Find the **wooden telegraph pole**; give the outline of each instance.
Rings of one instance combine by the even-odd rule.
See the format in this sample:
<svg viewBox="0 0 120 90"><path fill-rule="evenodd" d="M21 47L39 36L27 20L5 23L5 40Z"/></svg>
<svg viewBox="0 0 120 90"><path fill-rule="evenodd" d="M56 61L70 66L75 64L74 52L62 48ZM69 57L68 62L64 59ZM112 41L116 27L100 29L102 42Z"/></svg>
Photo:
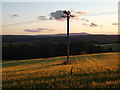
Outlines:
<svg viewBox="0 0 120 90"><path fill-rule="evenodd" d="M65 11L62 12L66 15L64 17L68 18L67 19L67 59L64 64L66 64L70 63L69 58L69 46L70 48L69 43L69 21L70 17L74 17L75 16L71 15L70 11L63 10Z"/></svg>
<svg viewBox="0 0 120 90"><path fill-rule="evenodd" d="M69 18L71 17L67 16L67 63L69 63L69 46L70 48L69 43Z"/></svg>

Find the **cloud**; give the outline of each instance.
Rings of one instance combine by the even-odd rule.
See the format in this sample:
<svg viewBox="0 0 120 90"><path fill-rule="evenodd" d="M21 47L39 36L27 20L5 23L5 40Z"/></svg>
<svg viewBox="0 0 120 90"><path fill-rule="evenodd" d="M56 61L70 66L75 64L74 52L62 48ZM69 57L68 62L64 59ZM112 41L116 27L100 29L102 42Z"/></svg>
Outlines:
<svg viewBox="0 0 120 90"><path fill-rule="evenodd" d="M88 22L90 21L87 19L82 18L81 20Z"/></svg>
<svg viewBox="0 0 120 90"><path fill-rule="evenodd" d="M53 19L61 21L64 21L66 19L62 17L65 15L62 10L58 10L54 12L51 12L50 14L50 18Z"/></svg>
<svg viewBox="0 0 120 90"><path fill-rule="evenodd" d="M3 27L6 26L11 26L16 25L27 24L37 22L40 20L55 20L64 21L67 19L62 16L66 15L63 13L63 10L58 10L54 12L51 12L49 16L39 16L38 15L37 20L29 21L16 23L11 24L3 25ZM71 17L73 21L74 20L81 20L79 16L78 17L76 13L81 13L81 14L85 12L81 12L79 11L75 13L74 12L74 17ZM21 17L19 15L15 14L9 16L12 18L19 17ZM87 18L86 21L87 22L88 22Z"/></svg>
<svg viewBox="0 0 120 90"><path fill-rule="evenodd" d="M85 12L78 11L74 14L84 15L88 13Z"/></svg>
<svg viewBox="0 0 120 90"><path fill-rule="evenodd" d="M54 31L54 29L42 28L39 28L35 29L27 29L23 31L28 32L46 32L50 31L50 32Z"/></svg>
<svg viewBox="0 0 120 90"><path fill-rule="evenodd" d="M27 32L39 32L39 30L38 30L27 29L23 31Z"/></svg>
<svg viewBox="0 0 120 90"><path fill-rule="evenodd" d="M14 14L10 16L12 18L19 17L19 15L15 14Z"/></svg>
<svg viewBox="0 0 120 90"><path fill-rule="evenodd" d="M38 19L41 20L47 20L50 19L45 16L38 16Z"/></svg>
<svg viewBox="0 0 120 90"><path fill-rule="evenodd" d="M90 24L86 23L84 23L81 25L93 27L98 27L98 25L96 24L91 22Z"/></svg>
<svg viewBox="0 0 120 90"><path fill-rule="evenodd" d="M64 10L58 10L54 12L51 12L50 15L50 19L52 19L53 21L53 19L61 21L64 21L65 19L66 14L63 13ZM76 12L72 15L71 16L72 19L76 20L80 20L79 16L77 15L82 15L87 13L85 12L77 11L79 12Z"/></svg>
<svg viewBox="0 0 120 90"><path fill-rule="evenodd" d="M54 31L54 29L42 28L36 28L40 31Z"/></svg>
<svg viewBox="0 0 120 90"><path fill-rule="evenodd" d="M112 25L119 25L119 23L112 23Z"/></svg>
<svg viewBox="0 0 120 90"><path fill-rule="evenodd" d="M92 23L88 26L92 27L95 26L95 27L99 26L97 24L90 22Z"/></svg>
<svg viewBox="0 0 120 90"><path fill-rule="evenodd" d="M89 24L84 23L81 25L88 26L89 26Z"/></svg>
<svg viewBox="0 0 120 90"><path fill-rule="evenodd" d="M62 12L65 10L58 10L54 12L52 12L50 13L50 17L43 16L39 16L39 20L54 20L65 21L65 17L62 17L67 15ZM73 13L74 12L70 11L70 12L74 14L70 16L74 16L70 18L74 19L72 20L86 20L84 21L89 22L89 20L87 19L80 19L79 15L91 16L102 15L112 14L116 14L116 12L110 12L96 13L92 13L90 14L82 11L78 11ZM97 26L95 25L94 24L93 22L93 25L92 24L91 22L91 26L93 26Z"/></svg>

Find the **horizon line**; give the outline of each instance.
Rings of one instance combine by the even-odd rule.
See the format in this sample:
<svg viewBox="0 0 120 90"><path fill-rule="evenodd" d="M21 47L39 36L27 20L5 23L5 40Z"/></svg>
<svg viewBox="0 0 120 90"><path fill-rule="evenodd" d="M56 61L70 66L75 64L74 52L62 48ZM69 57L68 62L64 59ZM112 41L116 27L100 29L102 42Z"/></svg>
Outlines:
<svg viewBox="0 0 120 90"><path fill-rule="evenodd" d="M42 35L40 36L49 35L57 35L61 34L68 35L65 33L60 33L56 34L38 34L34 35L28 34L4 34L5 35L14 35L18 36L16 35L21 36L19 35L24 36L22 35L29 36L35 36ZM81 34L90 35L120 35L119 33L117 34L105 34L99 33L93 34L95 33L91 34L93 33L80 32L82 33L69 33L72 34L79 34L83 35ZM0 36L4 36L3 35L2 33Z"/></svg>

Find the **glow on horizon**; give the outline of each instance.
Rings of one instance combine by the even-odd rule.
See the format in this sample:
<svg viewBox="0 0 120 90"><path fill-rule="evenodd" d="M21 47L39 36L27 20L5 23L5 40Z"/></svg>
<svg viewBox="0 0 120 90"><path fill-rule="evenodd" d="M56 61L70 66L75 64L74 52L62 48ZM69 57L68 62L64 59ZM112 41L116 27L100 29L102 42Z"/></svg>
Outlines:
<svg viewBox="0 0 120 90"><path fill-rule="evenodd" d="M117 3L111 3L107 2L101 3L94 2L84 3L72 3L68 2L64 3L54 3L56 2L50 3L45 3L39 2L32 3L28 2L24 3L9 3L5 2L4 4L3 2L3 25L7 25L9 26L3 26L3 35L34 35L53 34L62 33L66 33L66 22L60 22L55 20L43 21L37 20L38 16L48 15L48 14L57 10L66 9L72 9L76 11L84 11L88 13L98 13L115 12L117 11ZM80 18L86 18L92 22L97 24L99 26L95 27L92 27L81 25L86 22L79 20L72 20L70 23L70 32L73 33L79 33L84 32L94 34L118 34L118 26L116 25L112 25L112 23L114 23L118 21L118 14L112 14L107 13L109 14L103 15L80 16ZM44 28L53 29L53 31L42 31L38 33L39 32L26 32L23 30L28 29L32 29L34 30L38 28ZM25 24L8 25L10 24L18 23L23 22L29 21L33 21L35 20L38 22L29 23ZM14 14L18 14L20 16L13 18L10 17L12 16L9 16ZM62 5L64 6L61 6Z"/></svg>

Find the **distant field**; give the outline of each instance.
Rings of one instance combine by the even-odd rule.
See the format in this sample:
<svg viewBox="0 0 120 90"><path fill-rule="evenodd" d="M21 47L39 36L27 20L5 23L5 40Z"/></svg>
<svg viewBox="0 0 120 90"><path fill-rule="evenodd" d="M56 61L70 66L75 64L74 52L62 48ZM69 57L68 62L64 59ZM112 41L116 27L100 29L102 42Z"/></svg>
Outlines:
<svg viewBox="0 0 120 90"><path fill-rule="evenodd" d="M63 61L65 61L66 57L62 57L48 58L35 59L23 60L3 61L2 65L3 65L2 73L3 77L2 76L3 83L3 88L118 88L120 83L120 78L118 74L119 73L118 68L118 52L114 52L112 53L108 53L92 54L82 55L72 56L71 55L70 60L74 62L73 64L69 65L63 65ZM71 73L71 69L73 66L72 75Z"/></svg>
<svg viewBox="0 0 120 90"><path fill-rule="evenodd" d="M101 46L105 48L105 49L109 49L110 48L114 51L120 51L120 47L119 49L120 43L114 43L112 44L98 44L98 46Z"/></svg>

